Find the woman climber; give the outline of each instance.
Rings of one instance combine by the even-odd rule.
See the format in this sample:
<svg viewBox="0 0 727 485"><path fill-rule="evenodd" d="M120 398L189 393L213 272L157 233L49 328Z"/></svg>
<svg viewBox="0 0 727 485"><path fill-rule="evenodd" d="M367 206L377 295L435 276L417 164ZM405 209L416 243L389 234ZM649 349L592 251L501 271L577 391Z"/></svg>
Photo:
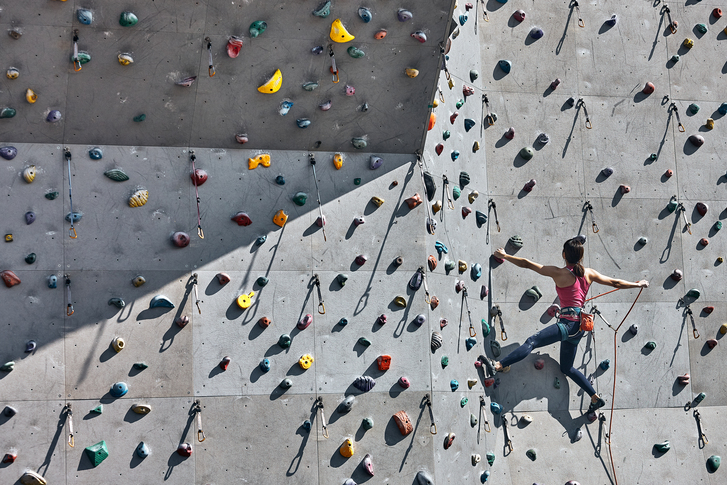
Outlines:
<svg viewBox="0 0 727 485"><path fill-rule="evenodd" d="M484 362L491 376L528 356L535 349L561 341L560 356L560 370L591 396L589 413L605 405L605 401L598 395L589 381L580 371L573 367L579 341L585 332L580 327L580 314L590 285L594 282L620 289L625 288L647 288L649 284L646 280L633 282L607 277L590 268L584 268L581 263L584 253L583 242L577 237L564 242L562 255L566 263L566 267L545 266L527 259L506 254L503 248L496 249L494 256L511 262L519 267L529 269L553 279L562 308L557 323L551 325L529 337L524 343L499 362L494 361L486 358Z"/></svg>

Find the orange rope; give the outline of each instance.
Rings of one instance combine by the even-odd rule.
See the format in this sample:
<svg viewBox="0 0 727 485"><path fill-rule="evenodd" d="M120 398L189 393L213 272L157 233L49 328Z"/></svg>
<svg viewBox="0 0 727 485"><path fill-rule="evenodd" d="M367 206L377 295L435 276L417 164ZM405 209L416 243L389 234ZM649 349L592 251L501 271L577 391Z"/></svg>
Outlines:
<svg viewBox="0 0 727 485"><path fill-rule="evenodd" d="M608 439L609 453L615 485L619 485L617 480L611 446L611 442L613 418L615 399L616 380L617 362L617 335L618 331L625 321L633 309L643 290L643 287L642 287L630 308L614 332L614 368L611 411L610 413L609 426ZM610 293L617 290L612 290L604 294Z"/></svg>
<svg viewBox="0 0 727 485"><path fill-rule="evenodd" d="M584 303L584 304L589 301L594 299L608 294L619 290L621 288L617 288L613 290L611 290L609 291L598 295L585 300Z"/></svg>

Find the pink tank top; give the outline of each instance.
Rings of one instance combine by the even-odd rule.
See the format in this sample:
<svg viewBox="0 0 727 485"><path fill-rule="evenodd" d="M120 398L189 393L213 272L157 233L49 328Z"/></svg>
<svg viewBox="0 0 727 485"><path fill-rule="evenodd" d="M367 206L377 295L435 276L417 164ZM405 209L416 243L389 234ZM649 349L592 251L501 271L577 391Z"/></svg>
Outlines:
<svg viewBox="0 0 727 485"><path fill-rule="evenodd" d="M573 285L561 288L556 286L556 291L560 301L561 308L571 307L575 307L579 308L583 306L590 285L584 277L576 277L576 280ZM566 267L570 271L573 275L572 267Z"/></svg>

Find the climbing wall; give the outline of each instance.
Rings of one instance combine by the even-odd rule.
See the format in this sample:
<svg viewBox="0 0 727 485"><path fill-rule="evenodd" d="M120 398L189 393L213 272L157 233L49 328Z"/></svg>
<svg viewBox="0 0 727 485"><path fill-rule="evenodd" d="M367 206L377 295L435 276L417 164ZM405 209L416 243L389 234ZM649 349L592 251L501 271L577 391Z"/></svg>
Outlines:
<svg viewBox="0 0 727 485"><path fill-rule="evenodd" d="M513 1L340 4L308 2L130 1L120 6L101 2L32 0L2 4L0 23L9 34L0 48L0 68L16 68L19 76L0 80L0 106L15 109L15 117L0 119L0 146L14 146L18 155L2 151L1 198L6 215L0 270L11 270L21 283L0 290L4 330L0 348L0 374L0 455L15 454L0 465L0 483L32 483L30 471L52 484L133 483L393 483L723 483L711 457L727 454L720 326L726 321L724 257L727 252L719 222L727 218L724 170L719 162L725 143L721 94L726 20L713 14L715 1L665 7L647 0L635 4ZM490 257L497 247L544 264L561 265L561 243L577 234L587 235L585 263L606 275L652 283L645 291L621 290L593 301L603 317L580 343L576 364L608 403L592 423L587 416L589 398L559 370L559 345L546 346L492 380L476 365L479 355L505 355L554 320L546 311L557 298L550 280ZM328 31L338 17L355 40L333 44ZM72 61L74 28L80 49L92 58L76 72ZM283 86L273 95L257 92L279 68ZM239 57L229 57L225 45L232 34L243 39ZM191 180L192 160L209 178L197 188ZM249 28L256 19L267 22L266 30L252 39ZM340 82L333 84L328 46L332 45ZM394 414L411 420L411 432L402 433ZM121 26L121 12L134 12L137 24ZM189 245L174 246L177 233L186 233ZM423 179L437 186L429 201ZM348 55L349 46L365 52L362 58ZM35 103L25 101L28 87L38 96ZM427 36L423 44L410 36L418 30ZM381 357L391 356L389 370L381 369ZM196 75L190 87L175 84ZM607 291L595 285L590 297Z"/></svg>

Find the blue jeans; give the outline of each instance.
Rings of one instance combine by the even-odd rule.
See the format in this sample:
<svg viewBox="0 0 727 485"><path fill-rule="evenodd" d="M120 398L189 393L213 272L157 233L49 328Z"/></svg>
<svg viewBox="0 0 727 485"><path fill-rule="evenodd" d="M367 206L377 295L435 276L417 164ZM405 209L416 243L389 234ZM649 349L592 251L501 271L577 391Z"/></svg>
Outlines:
<svg viewBox="0 0 727 485"><path fill-rule="evenodd" d="M530 354L533 349L543 347L561 341L560 356L560 369L562 373L569 377L580 387L592 397L596 393L593 387L585 376L580 371L573 367L578 347L578 342L583 333L581 332L579 337L562 340L561 330L557 324L553 324L538 332L527 339L524 344L513 351L500 362L504 368L522 360ZM580 323L564 319L559 319L558 323L565 325L569 335L577 334Z"/></svg>

